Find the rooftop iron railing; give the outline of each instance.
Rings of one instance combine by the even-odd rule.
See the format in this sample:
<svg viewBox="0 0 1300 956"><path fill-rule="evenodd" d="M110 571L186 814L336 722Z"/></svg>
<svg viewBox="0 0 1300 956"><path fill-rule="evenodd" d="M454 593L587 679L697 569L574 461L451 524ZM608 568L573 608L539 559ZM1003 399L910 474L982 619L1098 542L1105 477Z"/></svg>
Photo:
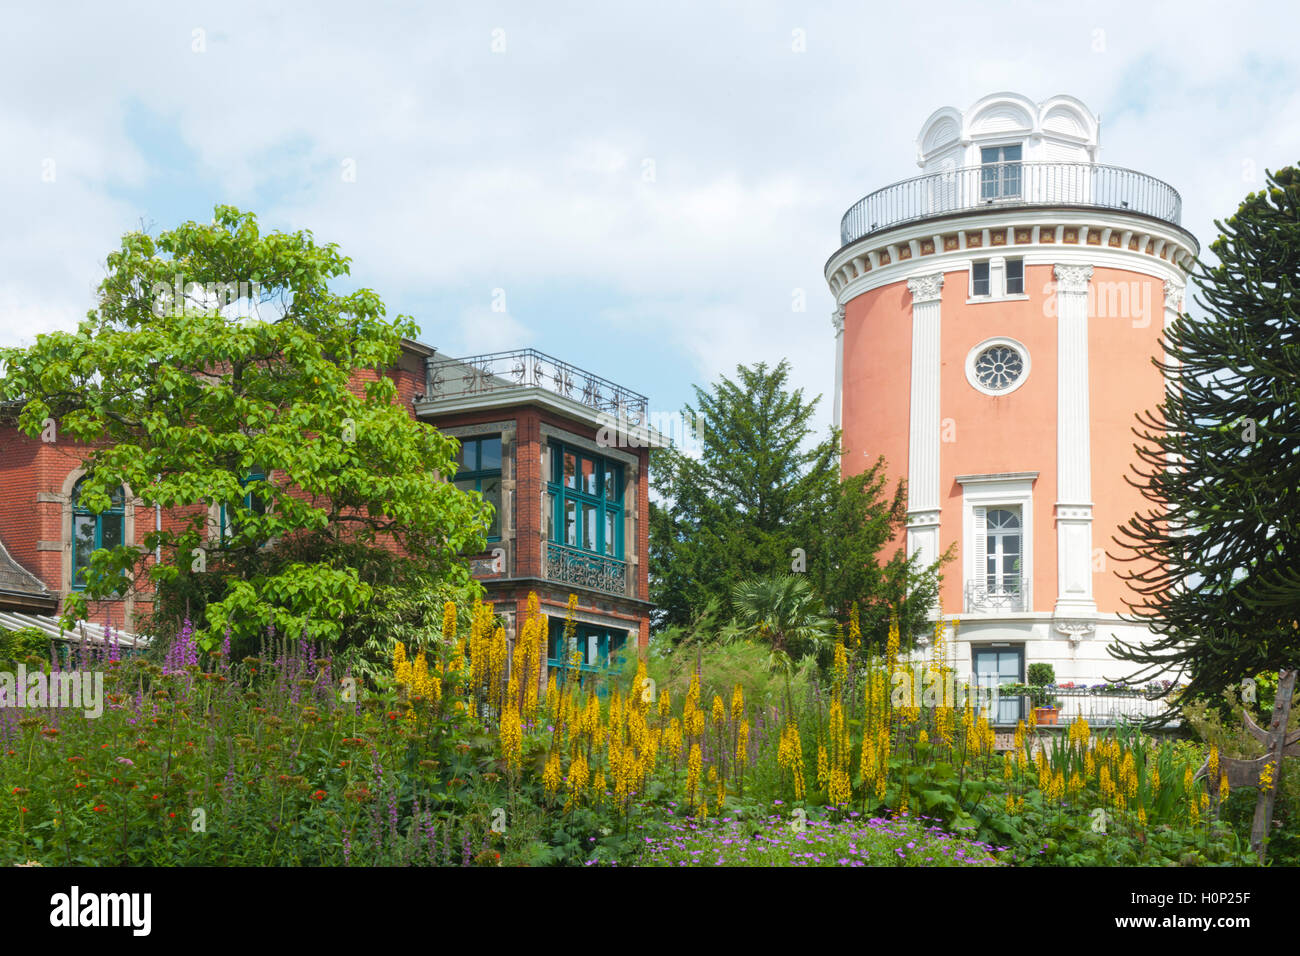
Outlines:
<svg viewBox="0 0 1300 956"><path fill-rule="evenodd" d="M875 191L851 206L842 219L841 238L843 245L902 224L968 211L1039 206L1088 206L1136 213L1180 225L1181 197L1173 187L1150 176L1128 169L1082 162L1011 162L962 167L912 178Z"/></svg>
<svg viewBox="0 0 1300 956"><path fill-rule="evenodd" d="M453 359L432 358L428 361L426 400L430 402L514 390L541 388L613 416L631 426L642 425L649 418L647 397L569 363L533 349L517 349Z"/></svg>

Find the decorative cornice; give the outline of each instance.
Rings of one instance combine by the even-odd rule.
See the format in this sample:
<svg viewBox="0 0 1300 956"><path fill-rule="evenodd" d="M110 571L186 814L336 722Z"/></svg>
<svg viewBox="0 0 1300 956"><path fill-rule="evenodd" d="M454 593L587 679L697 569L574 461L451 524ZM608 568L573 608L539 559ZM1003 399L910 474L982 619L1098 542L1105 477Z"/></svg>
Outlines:
<svg viewBox="0 0 1300 956"><path fill-rule="evenodd" d="M1094 272L1092 265L1070 265L1056 264L1054 268L1054 274L1057 281L1057 293L1087 294L1088 284Z"/></svg>
<svg viewBox="0 0 1300 956"><path fill-rule="evenodd" d="M918 304L940 300L944 277L942 271L932 274L910 278L907 282L908 288L913 297L913 304Z"/></svg>

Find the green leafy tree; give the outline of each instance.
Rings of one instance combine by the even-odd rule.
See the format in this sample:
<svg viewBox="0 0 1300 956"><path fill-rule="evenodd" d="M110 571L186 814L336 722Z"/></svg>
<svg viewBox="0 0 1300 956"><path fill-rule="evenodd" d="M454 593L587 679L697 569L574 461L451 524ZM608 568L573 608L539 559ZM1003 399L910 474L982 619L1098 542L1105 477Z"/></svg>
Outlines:
<svg viewBox="0 0 1300 956"><path fill-rule="evenodd" d="M1164 333L1167 360L1156 362L1170 382L1165 402L1139 417L1137 482L1152 508L1130 519L1117 539L1136 566L1124 575L1142 597L1131 604L1134 617L1158 635L1148 643L1116 645L1118 657L1145 665L1144 672L1185 667L1191 696L1214 697L1225 688L1264 671L1295 668L1300 658L1300 427L1300 170L1292 166L1270 175L1267 189L1247 196L1233 216L1216 224L1221 234L1210 246L1219 264L1197 263L1195 278L1206 317L1179 316Z"/></svg>
<svg viewBox="0 0 1300 956"><path fill-rule="evenodd" d="M892 615L897 616L902 634L915 634L928 630L928 620L937 599L941 565L952 559L952 548L933 566L923 567L915 555L909 560L902 542L906 526L906 495L904 483L898 482L891 493L887 487L886 462L882 456L865 471L846 478L836 487L820 523L819 545L809 556L809 569L833 617L844 622L850 617L854 603L859 606L859 623L867 644L884 645Z"/></svg>
<svg viewBox="0 0 1300 956"><path fill-rule="evenodd" d="M793 674L793 660L816 656L830 638L834 624L825 612L824 604L805 574L776 574L748 578L739 582L733 590L732 603L738 624L756 638L771 646L770 669Z"/></svg>
<svg viewBox="0 0 1300 956"><path fill-rule="evenodd" d="M898 545L887 559L880 556L904 533L906 515L903 483L888 492L883 459L841 483L838 434L814 443L810 422L820 399L805 400L802 390L787 389L788 363L769 369L765 363L737 368L737 379L722 378L708 391L695 387L696 404L683 409L686 421L701 421L702 451L697 459L673 447L655 454L652 464L652 485L662 502L650 502L651 593L657 609L657 625L674 631L689 626L699 612L710 605L730 606L735 587L747 579L791 571L811 577L811 591L828 611L843 621L858 602L865 637L884 641L891 613L898 613L904 634L923 630L937 590L938 567L920 568Z"/></svg>
<svg viewBox="0 0 1300 956"><path fill-rule="evenodd" d="M367 288L344 295L330 291L329 282L348 273L350 260L306 231L261 233L254 215L218 205L212 224L186 223L155 238L133 231L110 256L97 302L75 333L42 334L31 348L0 350L9 372L0 382L0 400L21 400L20 428L34 438L53 423L57 439L90 444L81 501L94 511L108 507L110 490L124 484L144 504L184 518L145 535L143 549L129 544L93 553L84 590L68 596L66 614L85 617L88 602L149 582L158 590L154 631L162 634L189 613L205 646L214 648L228 628L235 642L252 639L272 624L282 634L338 643L381 588L473 590L461 553L484 548L489 506L440 479L454 471L455 442L411 418L384 372L398 363L402 340L417 332L409 317L386 318L382 300Z"/></svg>
<svg viewBox="0 0 1300 956"><path fill-rule="evenodd" d="M702 452L698 460L673 447L656 453L652 465L651 483L664 504L650 503L651 598L657 608L657 624L684 625L712 599L728 604L733 587L745 577L791 568L794 548L810 554L817 545L817 524L838 483L837 441L833 436L811 445L808 441L817 400L805 401L802 389L787 391L788 363L784 361L771 370L764 362L750 367L738 366L735 381L724 376L708 392L695 386L696 405L683 408L686 421L702 420Z"/></svg>

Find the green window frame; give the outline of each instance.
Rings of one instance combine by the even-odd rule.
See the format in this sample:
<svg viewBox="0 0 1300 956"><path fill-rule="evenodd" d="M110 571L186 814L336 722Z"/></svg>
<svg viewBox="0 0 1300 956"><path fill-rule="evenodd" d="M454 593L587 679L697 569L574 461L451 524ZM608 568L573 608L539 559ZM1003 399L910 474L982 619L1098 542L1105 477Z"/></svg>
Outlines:
<svg viewBox="0 0 1300 956"><path fill-rule="evenodd" d="M224 543L235 528L238 518L238 513L228 514L227 505L223 503L219 506L218 525L219 540ZM243 510L251 514L264 515L267 507L265 499L250 490L243 497ZM254 482L267 481L267 470L256 465L240 483L240 487L246 487Z"/></svg>
<svg viewBox="0 0 1300 956"><path fill-rule="evenodd" d="M459 439L460 447L455 459L457 466L454 483L461 491L476 491L493 506L493 518L488 530L487 541L492 542L501 541L501 527L500 516L502 501L502 436L494 435Z"/></svg>
<svg viewBox="0 0 1300 956"><path fill-rule="evenodd" d="M627 647L628 631L580 624L575 625L573 643L566 648L564 638L564 619L552 616L549 620L548 639L548 666L556 668L568 668L572 650L579 650L582 654L580 670L588 674L608 669L612 656Z"/></svg>
<svg viewBox="0 0 1300 956"><path fill-rule="evenodd" d="M547 540L563 546L619 560L624 558L624 526L623 513L624 473L622 464L583 449L557 442L551 442L551 471L547 485Z"/></svg>
<svg viewBox="0 0 1300 956"><path fill-rule="evenodd" d="M74 591L86 589L85 574L92 553L97 550L112 548L125 543L125 497L123 488L119 486L110 496L111 506L98 514L81 505L80 496L84 477L75 483L72 494L73 507L71 532L72 548L72 575L71 586Z"/></svg>

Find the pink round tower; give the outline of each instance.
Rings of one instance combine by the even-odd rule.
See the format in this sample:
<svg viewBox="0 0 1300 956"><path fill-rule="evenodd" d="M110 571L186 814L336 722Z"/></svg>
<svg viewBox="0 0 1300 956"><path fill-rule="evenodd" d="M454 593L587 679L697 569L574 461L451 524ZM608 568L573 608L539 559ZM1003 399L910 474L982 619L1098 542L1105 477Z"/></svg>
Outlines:
<svg viewBox="0 0 1300 956"><path fill-rule="evenodd" d="M835 299L836 378L834 416L844 433L843 475L855 474L883 454L892 480L907 479L908 496L907 550L928 563L954 545L955 560L945 568L940 611L961 623L950 653L960 675L991 673L1023 680L1028 663L1051 662L1059 682L1095 683L1127 676L1134 668L1105 652L1112 637L1139 641L1146 630L1119 619L1129 593L1113 539L1118 527L1149 504L1124 480L1133 461L1135 413L1161 402L1166 382L1155 365L1162 327L1181 309L1187 271L1199 246L1180 224L1181 198L1171 186L1138 171L1098 164L1100 119L1073 97L1057 96L1038 103L1013 93L985 96L967 109L940 108L924 122L916 143L921 176L876 190L852 206L842 219L840 249L826 262L825 275Z"/></svg>

